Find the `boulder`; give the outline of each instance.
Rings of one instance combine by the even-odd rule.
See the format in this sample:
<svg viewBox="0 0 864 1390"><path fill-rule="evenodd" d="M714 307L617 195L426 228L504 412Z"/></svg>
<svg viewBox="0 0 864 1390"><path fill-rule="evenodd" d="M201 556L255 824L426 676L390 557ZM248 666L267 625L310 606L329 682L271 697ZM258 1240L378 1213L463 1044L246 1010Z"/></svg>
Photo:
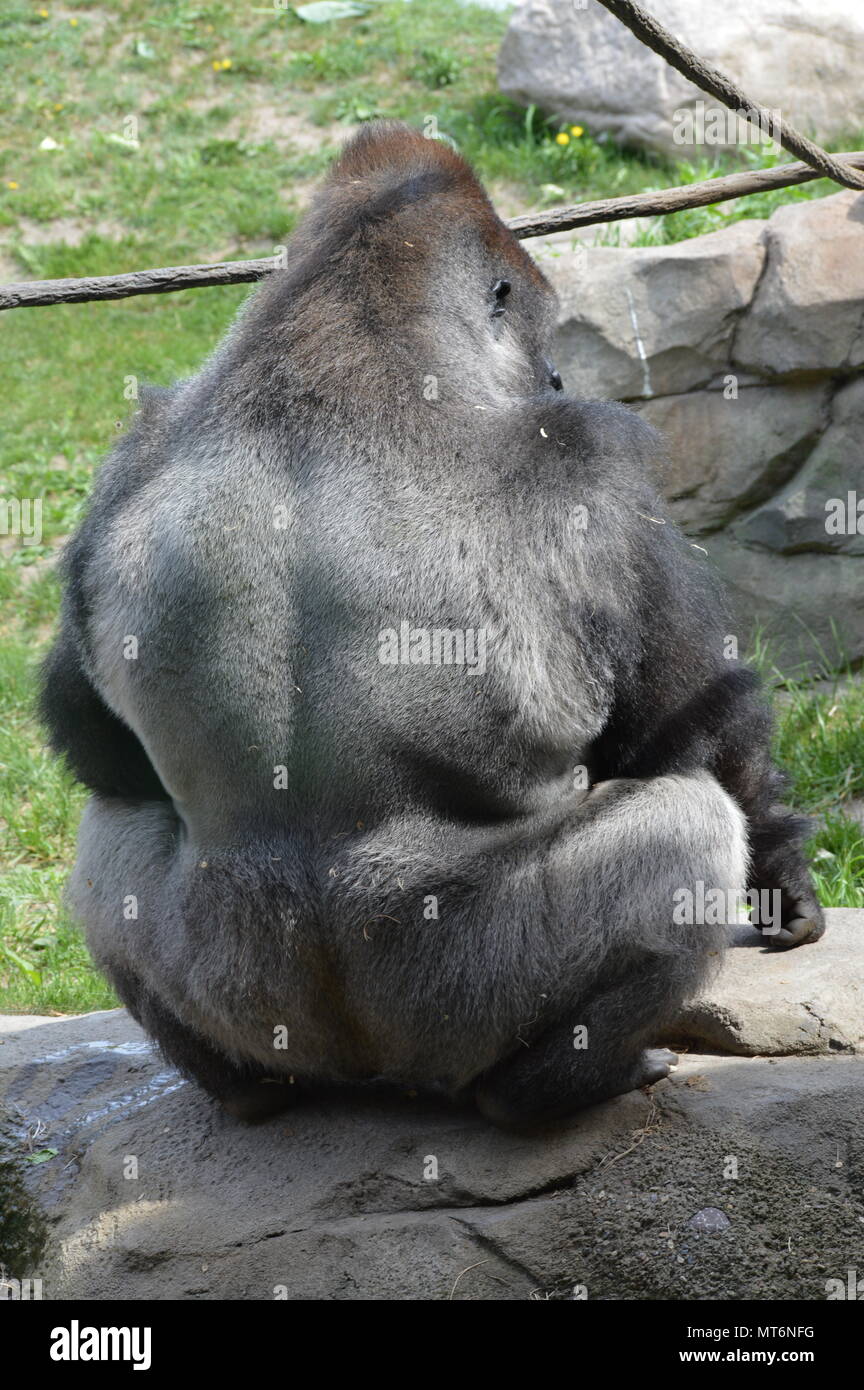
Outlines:
<svg viewBox="0 0 864 1390"><path fill-rule="evenodd" d="M15 1120L22 1157L34 1143L56 1155L25 1166L31 1197L53 1227L49 1249L27 1273L41 1278L44 1299L121 1300L545 1300L822 1299L860 1258L864 1113L864 1055L830 1049L843 1027L843 1048L859 1047L861 1019L849 990L841 1002L826 993L828 977L860 981L859 913L830 913L832 933L814 947L775 957L744 945L730 953L739 1021L717 1036L717 1045L765 1035L782 1051L785 1037L796 1054L770 1057L688 1054L671 1080L583 1111L570 1122L529 1138L497 1133L475 1113L399 1091L390 1095L333 1092L254 1129L241 1125L161 1062L124 1010L60 1019L0 1018L0 1096ZM801 1055L796 994L823 1010L807 1045L827 1045L831 1055Z"/></svg>
<svg viewBox="0 0 864 1390"><path fill-rule="evenodd" d="M830 423L802 469L781 491L732 527L733 534L743 542L785 554L807 551L839 552L851 555L864 555L864 447L861 440L864 427L864 377L860 377L836 392L830 411ZM778 394L777 389L765 393L771 397Z"/></svg>
<svg viewBox="0 0 864 1390"><path fill-rule="evenodd" d="M779 952L769 947L759 932L747 925L732 930L733 944L727 953L722 973L704 996L688 1005L668 1034L700 1051L718 1051L748 1056L763 1055L825 1054L836 1052L864 1053L864 911L837 908L830 913L830 927L822 941L811 947Z"/></svg>
<svg viewBox="0 0 864 1390"><path fill-rule="evenodd" d="M588 398L636 399L687 392L708 384L727 368L737 319L751 301L766 257L761 233L766 224L756 219L742 221L722 230L668 246L624 249L584 247L574 254L541 264L559 294L560 306L556 344L556 361L569 393Z"/></svg>
<svg viewBox="0 0 864 1390"><path fill-rule="evenodd" d="M864 579L860 557L839 554L828 557L813 551L787 555L740 543L729 531L719 531L699 541L725 580L741 652L745 651L757 633L769 646L772 662L788 676L804 678L816 668L826 665L837 668L864 654Z"/></svg>
<svg viewBox="0 0 864 1390"><path fill-rule="evenodd" d="M771 374L837 371L848 372L864 365L864 195L849 190L821 199L779 207L771 217L764 233L767 258L765 273L735 337L733 362L743 370Z"/></svg>
<svg viewBox="0 0 864 1390"><path fill-rule="evenodd" d="M746 220L711 234L666 247L617 249L584 247L542 262L561 299L555 357L568 391L584 397L624 399L659 427L668 445L662 484L673 518L694 538L710 535L704 546L731 584L734 616L744 651L760 631L772 639L775 661L802 675L822 661L856 661L864 657L864 579L860 562L864 543L864 195L845 192L824 199L782 206L768 221Z"/></svg>
<svg viewBox="0 0 864 1390"><path fill-rule="evenodd" d="M780 486L793 477L819 439L827 419L830 390L826 385L741 388L734 396L715 390L660 397L636 406L666 438L668 460L662 484L673 518L691 534L718 529L746 509L768 499ZM777 503L773 498L761 510L766 511Z"/></svg>
<svg viewBox="0 0 864 1390"><path fill-rule="evenodd" d="M499 55L499 83L504 94L522 106L534 105L560 121L580 123L593 134L675 158L690 158L759 138L757 131L739 122L650 50L595 0L527 0L516 8ZM816 10L805 0L728 0L720 7L712 0L643 0L644 7L695 53L737 82L746 95L822 142L864 126L864 88L859 80L864 61L864 11L846 0L826 0Z"/></svg>

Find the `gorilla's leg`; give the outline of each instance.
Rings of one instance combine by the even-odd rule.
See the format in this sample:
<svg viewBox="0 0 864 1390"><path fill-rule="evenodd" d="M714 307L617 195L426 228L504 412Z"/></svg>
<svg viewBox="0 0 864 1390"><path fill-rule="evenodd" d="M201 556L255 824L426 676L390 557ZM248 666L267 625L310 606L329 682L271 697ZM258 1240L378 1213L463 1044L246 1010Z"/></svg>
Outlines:
<svg viewBox="0 0 864 1390"><path fill-rule="evenodd" d="M218 1100L231 1115L254 1123L295 1104L301 1097L302 1086L259 1059L240 1060L228 1054L194 1026L194 1020L180 1019L174 999L189 1001L189 981L200 966L200 944L197 953L182 929L182 914L175 911L184 891L178 861L180 835L177 816L169 802L139 802L96 796L87 804L79 830L78 858L68 889L71 909L86 926L89 949L134 1018L155 1042L166 1059ZM121 905L132 897L136 906L134 917L127 918ZM166 977L174 982L174 995L159 986ZM204 994L217 990L222 977L215 976Z"/></svg>
<svg viewBox="0 0 864 1390"><path fill-rule="evenodd" d="M228 1114L250 1123L258 1123L294 1105L301 1096L302 1088L286 1077L272 1078L261 1064L252 1063L238 1064L217 1050L206 1040L182 1023L133 975L115 970L111 972L112 982L132 1015L156 1043L165 1059L219 1101Z"/></svg>
<svg viewBox="0 0 864 1390"><path fill-rule="evenodd" d="M564 1117L576 1110L665 1078L678 1057L667 1049L646 1047L653 1029L663 1020L656 1001L664 983L657 973L652 976L643 972L574 1011L573 1017L550 1028L527 1048L495 1066L480 1080L474 1095L485 1118L504 1128L527 1128ZM587 1047L579 1052L574 1047L574 1029L581 1024L586 1029Z"/></svg>
<svg viewBox="0 0 864 1390"><path fill-rule="evenodd" d="M683 999L695 992L721 958L726 932L722 920L711 925L675 920L679 890L742 888L746 881L747 853L744 816L710 774L603 783L586 803L587 814L572 830L568 858L574 872L568 901L573 904L572 936L595 950L577 950L584 993L576 986L572 1002L539 1034L477 1079L475 1094L480 1109L492 1122L507 1127L529 1127L566 1116L580 1108L664 1078L676 1059L672 1052L648 1047L663 1025L671 1021ZM594 888L598 880L604 884L605 903Z"/></svg>

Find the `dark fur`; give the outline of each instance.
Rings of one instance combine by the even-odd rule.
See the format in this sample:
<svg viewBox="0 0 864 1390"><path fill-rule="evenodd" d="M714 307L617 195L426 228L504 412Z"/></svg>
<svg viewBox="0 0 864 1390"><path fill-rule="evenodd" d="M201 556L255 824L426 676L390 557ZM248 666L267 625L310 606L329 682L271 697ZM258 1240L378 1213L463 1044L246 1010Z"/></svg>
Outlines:
<svg viewBox="0 0 864 1390"><path fill-rule="evenodd" d="M384 1079L475 1094L486 1113L503 1124L540 1121L665 1074L668 1059L642 1050L716 960L723 928L671 925L672 892L695 882L733 887L745 864L743 811L749 826L752 886L784 890L785 945L822 934L822 920L800 849L802 825L775 806L780 782L769 758L770 717L752 674L722 657L726 620L705 563L663 516L650 479L659 441L643 421L618 405L579 402L554 391L548 354L555 299L537 268L497 218L468 167L445 146L387 125L366 127L347 148L291 245L287 269L273 275L196 378L145 398L133 427L99 474L88 516L68 548L62 632L44 670L43 713L55 746L94 794L83 821L71 896L97 960L166 1054L235 1112L253 1119L288 1102L305 1082ZM378 663L378 632L406 620L417 626L491 631L487 670ZM572 769L586 764L594 786L588 795L573 790ZM571 1045L576 1024L589 1027L587 1052ZM575 507L587 507L587 530L573 529ZM126 636L138 638L138 658L123 659ZM278 765L288 767L288 789L273 787ZM492 287L510 281L503 314ZM439 902L438 920L423 915L429 895Z"/></svg>

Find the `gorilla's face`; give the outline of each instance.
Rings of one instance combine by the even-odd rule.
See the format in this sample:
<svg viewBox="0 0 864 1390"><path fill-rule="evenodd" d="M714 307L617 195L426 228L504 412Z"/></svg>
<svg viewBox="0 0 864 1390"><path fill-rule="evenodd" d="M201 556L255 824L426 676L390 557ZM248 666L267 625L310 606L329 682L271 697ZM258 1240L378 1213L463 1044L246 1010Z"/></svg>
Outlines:
<svg viewBox="0 0 864 1390"><path fill-rule="evenodd" d="M523 355L528 369L529 394L539 390L564 390L561 377L548 355L548 345L554 326L556 303L554 293L517 242L515 247L507 243L508 258L507 275L495 280L491 287L489 317L493 340L498 346L506 342L517 356ZM496 241L501 245L500 235Z"/></svg>
<svg viewBox="0 0 864 1390"><path fill-rule="evenodd" d="M429 329L439 344L447 342L452 369L478 395L498 404L564 388L550 354L557 307L556 295L529 256L487 205L486 215L470 240L463 229L440 239L437 248L429 247L432 266L426 293L428 297L422 332L425 353L430 350Z"/></svg>

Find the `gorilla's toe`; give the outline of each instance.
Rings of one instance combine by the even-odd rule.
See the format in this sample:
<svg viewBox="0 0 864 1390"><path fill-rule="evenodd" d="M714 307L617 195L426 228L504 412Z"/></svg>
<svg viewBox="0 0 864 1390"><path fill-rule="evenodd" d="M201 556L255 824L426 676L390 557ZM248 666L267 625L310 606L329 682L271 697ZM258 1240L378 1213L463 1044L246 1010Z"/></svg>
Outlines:
<svg viewBox="0 0 864 1390"><path fill-rule="evenodd" d="M677 1054L665 1048L652 1048L644 1051L640 1060L637 1078L634 1083L634 1089L651 1084L668 1077L672 1068L678 1064L679 1058Z"/></svg>

